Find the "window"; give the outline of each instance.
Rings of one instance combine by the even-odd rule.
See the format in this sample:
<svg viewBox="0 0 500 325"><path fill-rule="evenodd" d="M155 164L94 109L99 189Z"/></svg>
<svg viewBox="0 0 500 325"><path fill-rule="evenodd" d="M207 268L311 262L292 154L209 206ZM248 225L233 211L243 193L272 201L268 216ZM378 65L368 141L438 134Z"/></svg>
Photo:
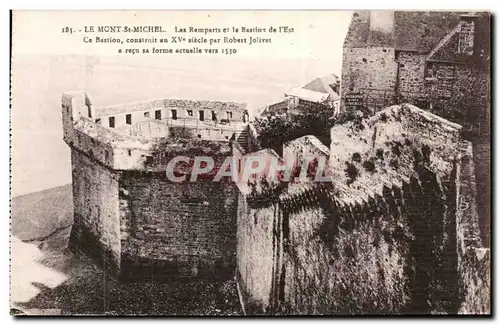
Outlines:
<svg viewBox="0 0 500 325"><path fill-rule="evenodd" d="M130 124L132 124L132 115L130 114L126 114L126 124L132 125Z"/></svg>
<svg viewBox="0 0 500 325"><path fill-rule="evenodd" d="M161 120L161 110L156 110L155 113L155 119L157 120Z"/></svg>
<svg viewBox="0 0 500 325"><path fill-rule="evenodd" d="M216 112L215 111L211 111L211 117L212 121L216 121L217 119Z"/></svg>
<svg viewBox="0 0 500 325"><path fill-rule="evenodd" d="M185 195L184 197L180 199L180 202L184 204L202 204L206 201L205 200L204 198L198 198L192 197Z"/></svg>
<svg viewBox="0 0 500 325"><path fill-rule="evenodd" d="M231 119L233 116L231 111L227 111L227 119Z"/></svg>
<svg viewBox="0 0 500 325"><path fill-rule="evenodd" d="M116 117L112 116L110 117L109 118L109 127L114 128L115 126L115 118Z"/></svg>
<svg viewBox="0 0 500 325"><path fill-rule="evenodd" d="M188 116L192 117L193 115L193 111L191 110L187 110L187 112Z"/></svg>
<svg viewBox="0 0 500 325"><path fill-rule="evenodd" d="M101 124L101 119L99 118L98 117L95 121L96 124Z"/></svg>
<svg viewBox="0 0 500 325"><path fill-rule="evenodd" d="M132 150L129 149L128 152L128 156L131 156L132 154Z"/></svg>
<svg viewBox="0 0 500 325"><path fill-rule="evenodd" d="M173 120L177 120L177 111L176 109L172 109L171 112L172 116L171 114Z"/></svg>
<svg viewBox="0 0 500 325"><path fill-rule="evenodd" d="M148 112L144 112L144 116L145 118L149 118L150 117L150 113Z"/></svg>
<svg viewBox="0 0 500 325"><path fill-rule="evenodd" d="M199 110L199 119L200 121L204 121L204 112L203 110Z"/></svg>
<svg viewBox="0 0 500 325"><path fill-rule="evenodd" d="M107 161L109 158L109 154L108 150L106 150L104 151L105 155L105 160Z"/></svg>
<svg viewBox="0 0 500 325"><path fill-rule="evenodd" d="M427 63L426 70L426 77L429 78L434 78L435 76L434 65L431 63Z"/></svg>

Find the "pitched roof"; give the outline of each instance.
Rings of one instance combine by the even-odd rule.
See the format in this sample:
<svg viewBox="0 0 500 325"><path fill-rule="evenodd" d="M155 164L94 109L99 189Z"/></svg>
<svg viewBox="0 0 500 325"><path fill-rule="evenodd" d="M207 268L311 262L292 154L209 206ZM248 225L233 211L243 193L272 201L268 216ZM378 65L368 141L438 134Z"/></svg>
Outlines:
<svg viewBox="0 0 500 325"><path fill-rule="evenodd" d="M335 74L331 74L326 76L316 78L301 88L313 91L329 94L330 96L330 100L336 100L340 99L340 97L333 87L339 83L339 78Z"/></svg>
<svg viewBox="0 0 500 325"><path fill-rule="evenodd" d="M316 91L314 91L302 88L296 88L291 90L284 95L289 96L297 97L301 99L313 102L321 103L327 100L329 96L329 94Z"/></svg>
<svg viewBox="0 0 500 325"><path fill-rule="evenodd" d="M466 12L424 11L394 11L394 18L393 31L391 43L393 47L399 50L417 51L427 53L433 49L439 42L444 37L452 31L460 21L460 16ZM376 42L384 40L370 36L370 11L360 11L353 14L350 26L345 40L344 47L349 47L382 46L387 45Z"/></svg>
<svg viewBox="0 0 500 325"><path fill-rule="evenodd" d="M397 49L414 50L421 52L428 52L434 48L437 43L454 29L460 21L460 16L464 12L446 12L440 11L436 12L424 11L396 11L394 17L394 29L395 45Z"/></svg>

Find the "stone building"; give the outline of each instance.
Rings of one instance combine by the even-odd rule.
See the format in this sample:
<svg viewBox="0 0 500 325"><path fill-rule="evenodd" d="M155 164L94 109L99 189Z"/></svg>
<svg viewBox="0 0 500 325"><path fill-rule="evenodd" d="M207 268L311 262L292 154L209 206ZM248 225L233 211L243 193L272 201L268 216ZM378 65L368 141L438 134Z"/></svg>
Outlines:
<svg viewBox="0 0 500 325"><path fill-rule="evenodd" d="M329 107L333 109L333 103L330 99L330 94L306 89L305 88L295 88L290 90L285 93L285 98L288 98L291 104L287 112L293 114L299 114L310 108L315 107Z"/></svg>
<svg viewBox="0 0 500 325"><path fill-rule="evenodd" d="M491 76L490 61L491 15L487 12L451 12L439 11L435 12L413 11L362 11L354 13L344 43L343 54L341 90L341 110L361 109L370 114L393 104L410 103L463 126L462 134L473 142L474 158L480 193L489 193L478 197L483 242L489 247L490 219L490 182Z"/></svg>
<svg viewBox="0 0 500 325"><path fill-rule="evenodd" d="M169 277L210 277L225 278L232 277L235 263L237 188L230 182L217 182L205 181L173 183L166 176L166 166L172 156L183 155L191 158L200 155L213 157L216 165L220 165L231 152L229 143L230 139L246 138L247 123L243 122L247 105L233 102L176 100L167 99L107 107L94 107L85 92L65 93L62 98L62 115L64 139L71 149L74 208L74 222L70 239L70 247L84 251L95 257L112 274L123 279L134 280ZM178 164L173 172L188 175L191 171ZM229 121L223 124L212 117L214 113Z"/></svg>
<svg viewBox="0 0 500 325"><path fill-rule="evenodd" d="M320 107L326 109L331 109L333 116L338 114L340 110L340 98L339 91L340 79L334 74L330 74L322 77L318 77L301 87L294 88L286 92L283 98L277 101L268 104L260 110L260 116L269 116L287 113L295 114L299 114L312 107Z"/></svg>
<svg viewBox="0 0 500 325"><path fill-rule="evenodd" d="M341 109L361 108L373 113L392 104L408 102L463 125L489 125L490 35L490 13L402 11L362 11L354 13L343 47L343 56L341 90ZM489 127L482 127L480 131L484 131Z"/></svg>
<svg viewBox="0 0 500 325"><path fill-rule="evenodd" d="M339 96L340 88L340 79L334 74L329 74L329 75L318 77L302 87L303 88L309 90L329 94L327 106L334 108L336 114L339 112L340 106L340 94Z"/></svg>
<svg viewBox="0 0 500 325"><path fill-rule="evenodd" d="M490 251L479 236L472 144L460 136L461 126L408 104L389 107L369 118L335 126L331 130L332 143L329 149L313 136L305 136L284 144L282 158L273 149L259 149L256 131L244 123L226 125L197 123L178 125L168 119L146 119L173 109L198 111L229 110L236 116L245 114L245 105L227 102L160 100L109 107L94 107L84 92L63 94L62 109L64 140L71 147L74 211L74 221L70 238L70 247L87 253L103 264L106 271L123 280L160 280L173 277L226 279L235 276L245 313L323 314L490 313ZM280 182L275 186L256 177L246 182L235 182L231 179L215 182L209 174L195 182L173 182L166 177L167 162L179 155L213 157L217 169L228 156L236 158L238 165L251 156L301 160L311 156L324 158L331 181L325 184L299 181ZM190 167L175 165L173 174L190 176Z"/></svg>
<svg viewBox="0 0 500 325"><path fill-rule="evenodd" d="M405 104L389 107L366 119L334 126L331 130L332 143L329 149L313 136L307 136L285 143L283 157L323 156L329 161L330 184L294 181L273 188L254 186L255 190L247 194L240 190L238 201L237 282L246 314L322 315L369 314L393 314L490 313L490 252L480 237L476 204L476 190L472 145L460 135L461 126L411 105ZM250 155L277 155L272 149L263 149Z"/></svg>

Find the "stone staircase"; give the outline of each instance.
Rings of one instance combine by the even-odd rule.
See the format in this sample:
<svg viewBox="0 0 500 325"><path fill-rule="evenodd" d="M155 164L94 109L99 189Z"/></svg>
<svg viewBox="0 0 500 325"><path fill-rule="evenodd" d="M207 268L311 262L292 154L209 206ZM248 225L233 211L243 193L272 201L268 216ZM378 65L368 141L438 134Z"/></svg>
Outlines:
<svg viewBox="0 0 500 325"><path fill-rule="evenodd" d="M239 135L237 135L236 141L247 153L249 149L248 146L248 139L249 133L248 126L244 128Z"/></svg>

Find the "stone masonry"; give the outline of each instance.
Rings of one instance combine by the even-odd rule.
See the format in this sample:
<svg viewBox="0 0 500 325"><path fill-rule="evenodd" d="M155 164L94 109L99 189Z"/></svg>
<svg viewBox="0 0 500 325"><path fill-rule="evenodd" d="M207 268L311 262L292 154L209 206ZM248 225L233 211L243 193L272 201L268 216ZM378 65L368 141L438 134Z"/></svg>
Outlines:
<svg viewBox="0 0 500 325"><path fill-rule="evenodd" d="M193 158L201 155L213 157L218 167L231 152L229 140L245 131L246 123L242 122L246 114L245 104L205 101L161 100L108 107L93 107L86 93L82 92L65 93L62 98L62 114L64 139L71 149L75 219L70 239L70 247L90 254L114 276L126 280L160 279L175 277L228 279L234 276L236 245L236 220L237 190L235 184L228 182L212 182L208 179L195 182L172 183L166 176L166 166L170 159L178 154ZM175 173L185 174L189 178L190 170L182 165L176 165ZM227 119L228 123L220 124L221 114ZM213 111L220 117L211 119ZM170 116L175 109L177 116Z"/></svg>
<svg viewBox="0 0 500 325"><path fill-rule="evenodd" d="M362 109L368 115L395 104L409 103L447 119L463 126L462 133L473 142L474 151L482 154L474 156L477 171L478 183L485 193L489 193L489 153L484 148L490 147L491 75L491 16L490 12L428 11L358 11L353 14L343 47L342 77L341 86L341 111ZM490 230L489 195L478 196L483 244L489 247ZM359 101L349 102L349 98L363 98Z"/></svg>
<svg viewBox="0 0 500 325"><path fill-rule="evenodd" d="M265 193L253 192L239 195L238 215L237 282L247 314L392 314L489 313L489 250L482 247L478 225L471 143L460 137L460 126L411 105L391 106L366 120L349 122L332 128L330 150L309 135L284 144L284 156L300 157L307 152L328 156L332 184L297 183L292 181L278 191ZM277 155L272 150L264 149L247 155Z"/></svg>
<svg viewBox="0 0 500 325"><path fill-rule="evenodd" d="M341 109L346 110L346 98L351 94L361 94L363 98L362 107L368 111L375 112L388 106L399 103L411 103L453 121L463 125L467 122L484 124L488 108L487 94L490 90L486 84L489 77L489 35L490 14L485 12L472 13L460 12L449 12L362 11L354 13L344 44L341 89ZM474 87L470 86L469 74L474 74Z"/></svg>

